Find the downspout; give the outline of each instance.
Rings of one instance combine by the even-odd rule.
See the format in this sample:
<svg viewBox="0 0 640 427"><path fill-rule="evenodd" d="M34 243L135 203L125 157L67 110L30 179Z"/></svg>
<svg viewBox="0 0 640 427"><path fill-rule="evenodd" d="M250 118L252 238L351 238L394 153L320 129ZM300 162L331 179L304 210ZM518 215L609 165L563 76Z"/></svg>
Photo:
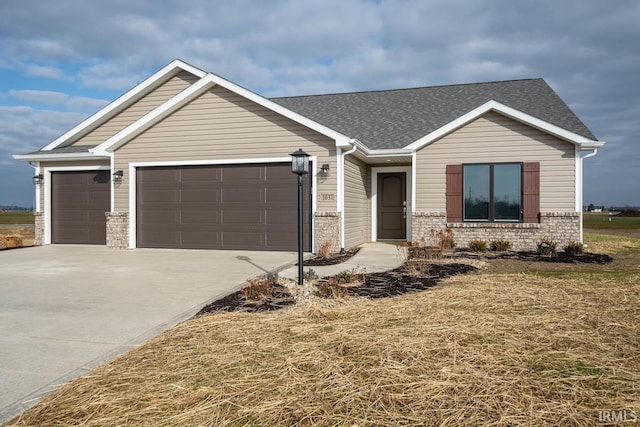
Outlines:
<svg viewBox="0 0 640 427"><path fill-rule="evenodd" d="M340 241L341 253L345 253L345 220L344 197L344 164L345 166L344 160L345 156L353 153L357 150L357 146L354 139L350 139L348 143L353 143L353 147L349 151L343 152L340 158L340 178L339 176L340 184L340 218Z"/></svg>
<svg viewBox="0 0 640 427"><path fill-rule="evenodd" d="M580 158L580 242L582 243L584 242L583 229L583 203L584 205L583 198L583 160L594 156L597 154L598 150L596 147L592 152Z"/></svg>

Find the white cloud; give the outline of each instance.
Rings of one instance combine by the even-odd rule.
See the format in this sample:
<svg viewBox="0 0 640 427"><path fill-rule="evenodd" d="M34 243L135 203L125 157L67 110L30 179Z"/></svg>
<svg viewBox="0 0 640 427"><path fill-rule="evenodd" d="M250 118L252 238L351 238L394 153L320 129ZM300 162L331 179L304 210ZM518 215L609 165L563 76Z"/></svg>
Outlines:
<svg viewBox="0 0 640 427"><path fill-rule="evenodd" d="M47 66L29 65L26 71L27 75L46 78L55 79L60 79L64 77L64 73L62 69L52 66Z"/></svg>
<svg viewBox="0 0 640 427"><path fill-rule="evenodd" d="M51 105L63 105L69 100L69 95L63 93L52 91L28 90L9 90L8 95L20 100L37 103Z"/></svg>

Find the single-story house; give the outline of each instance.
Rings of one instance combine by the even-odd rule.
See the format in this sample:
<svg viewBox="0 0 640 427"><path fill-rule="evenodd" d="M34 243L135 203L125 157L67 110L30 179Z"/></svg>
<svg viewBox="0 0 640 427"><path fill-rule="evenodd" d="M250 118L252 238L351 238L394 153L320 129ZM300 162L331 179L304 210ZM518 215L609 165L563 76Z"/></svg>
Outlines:
<svg viewBox="0 0 640 427"><path fill-rule="evenodd" d="M433 233L451 227L457 246L466 246L471 239L508 239L515 249L531 249L543 235L559 242L582 241L581 215L583 158L594 155L602 144L542 79L535 79L267 99L221 77L175 60L81 123L37 151L13 157L29 162L36 169L36 244L99 244L117 248L200 248L270 250L296 250L297 181L291 170L291 153L301 148L310 155L310 172L304 184L305 250L313 251L328 240L335 251L378 240L433 241Z"/></svg>

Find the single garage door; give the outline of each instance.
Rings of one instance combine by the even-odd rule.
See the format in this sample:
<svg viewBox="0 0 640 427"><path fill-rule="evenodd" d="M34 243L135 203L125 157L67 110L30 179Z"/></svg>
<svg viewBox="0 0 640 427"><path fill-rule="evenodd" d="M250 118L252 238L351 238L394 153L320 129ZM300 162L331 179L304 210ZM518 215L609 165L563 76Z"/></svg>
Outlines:
<svg viewBox="0 0 640 427"><path fill-rule="evenodd" d="M95 171L51 172L51 204L52 242L58 244L106 244L106 220L105 213L110 211L110 172L107 170Z"/></svg>
<svg viewBox="0 0 640 427"><path fill-rule="evenodd" d="M297 251L297 181L289 163L270 164L185 166L181 167L146 167L137 169L137 246L147 248L169 248L275 250ZM304 199L304 250L310 250L310 233L311 203L309 180L308 175L305 180Z"/></svg>

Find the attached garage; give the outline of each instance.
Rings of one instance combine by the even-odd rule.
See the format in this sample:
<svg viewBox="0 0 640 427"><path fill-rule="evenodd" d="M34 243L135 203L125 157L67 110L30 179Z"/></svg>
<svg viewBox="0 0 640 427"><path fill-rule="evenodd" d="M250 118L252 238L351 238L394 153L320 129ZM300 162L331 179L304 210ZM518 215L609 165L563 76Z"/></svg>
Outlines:
<svg viewBox="0 0 640 427"><path fill-rule="evenodd" d="M79 171L51 172L51 242L58 244L93 244L102 245L106 244L106 222L105 213L110 211L110 173L107 169L97 171Z"/></svg>
<svg viewBox="0 0 640 427"><path fill-rule="evenodd" d="M136 214L137 246L144 248L167 248L273 250L292 251L297 249L297 187L295 175L291 173L290 163L268 163L262 164L141 167L136 169ZM308 177L305 177L304 200L304 244L306 252L310 250L311 190Z"/></svg>

